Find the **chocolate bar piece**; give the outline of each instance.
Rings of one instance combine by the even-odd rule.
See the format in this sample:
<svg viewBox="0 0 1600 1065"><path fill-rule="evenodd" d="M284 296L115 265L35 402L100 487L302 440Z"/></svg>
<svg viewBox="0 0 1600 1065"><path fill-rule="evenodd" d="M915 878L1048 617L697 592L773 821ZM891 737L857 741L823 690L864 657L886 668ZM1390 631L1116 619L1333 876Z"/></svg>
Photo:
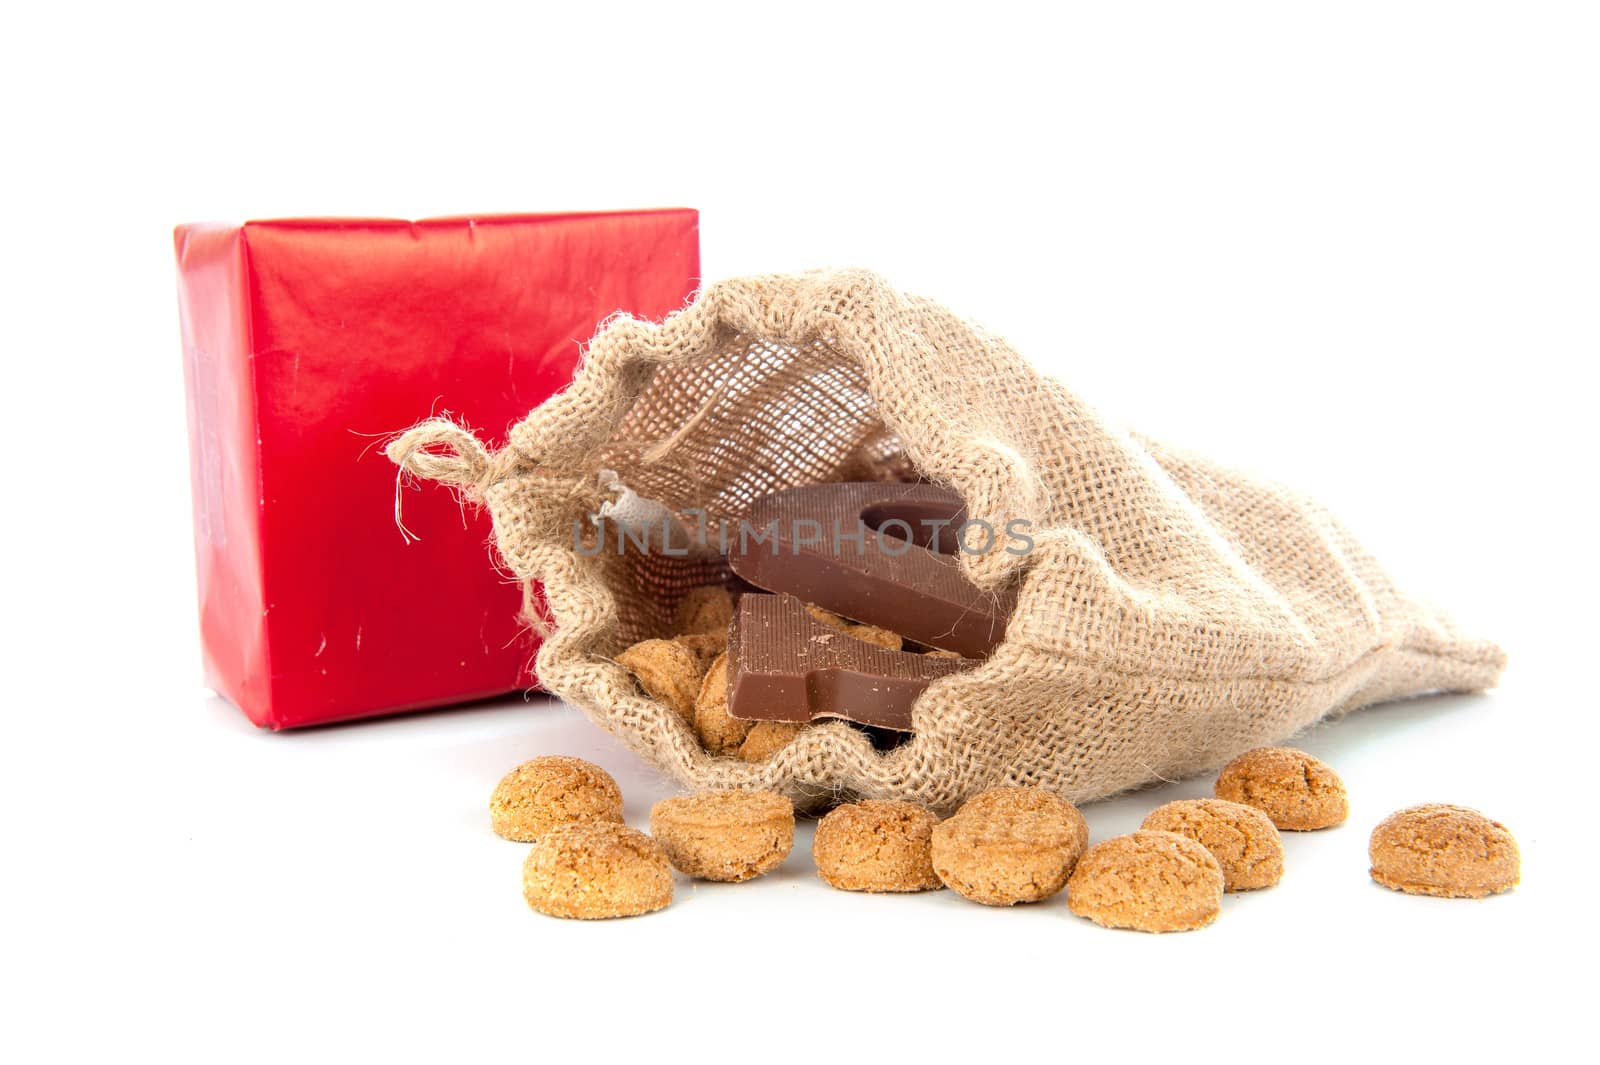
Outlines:
<svg viewBox="0 0 1600 1065"><path fill-rule="evenodd" d="M977 522L963 531L967 518L961 497L935 486L873 483L836 483L787 489L759 497L745 515L738 542L730 544L728 560L736 575L766 591L790 594L851 619L895 632L914 642L976 658L986 656L1004 637L1007 622L1015 604L1015 591L994 594L975 587L961 572L958 550L982 550L1007 533Z"/></svg>
<svg viewBox="0 0 1600 1065"><path fill-rule="evenodd" d="M815 620L795 597L751 593L741 596L730 635L728 714L739 719L801 721L832 717L899 731L912 730L912 704L932 680L977 667L977 660L944 658L893 650L859 640Z"/></svg>

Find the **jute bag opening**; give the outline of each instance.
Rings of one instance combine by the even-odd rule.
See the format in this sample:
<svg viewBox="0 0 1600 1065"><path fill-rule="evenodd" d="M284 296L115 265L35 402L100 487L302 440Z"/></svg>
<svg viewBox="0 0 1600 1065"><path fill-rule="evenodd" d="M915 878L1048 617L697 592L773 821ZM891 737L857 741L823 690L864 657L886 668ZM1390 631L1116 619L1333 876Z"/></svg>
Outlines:
<svg viewBox="0 0 1600 1065"><path fill-rule="evenodd" d="M1333 519L1309 500L1117 428L999 339L932 302L899 292L867 271L747 278L709 286L693 304L659 325L618 317L597 334L573 383L513 427L507 447L493 454L454 422L427 421L389 445L403 471L451 485L491 511L500 558L527 587L540 583L547 605L529 615L548 634L535 663L542 683L689 788L774 788L809 806L844 796L909 799L945 812L989 785L1036 784L1079 802L1214 767L1249 747L1283 740L1323 716L1391 698L1493 686L1505 661L1495 644L1462 636L1443 615L1407 597ZM1017 603L1004 640L978 668L934 682L916 702L912 739L886 752L842 721L817 725L759 764L708 754L676 711L646 696L613 657L637 640L668 635L673 606L689 589L732 577L714 551L682 557L595 547L609 525L663 512L692 527L736 523L755 498L790 486L867 479L928 480L964 498L968 516L996 528L1027 521L1033 549L962 556L963 571L980 589L1016 589Z"/></svg>

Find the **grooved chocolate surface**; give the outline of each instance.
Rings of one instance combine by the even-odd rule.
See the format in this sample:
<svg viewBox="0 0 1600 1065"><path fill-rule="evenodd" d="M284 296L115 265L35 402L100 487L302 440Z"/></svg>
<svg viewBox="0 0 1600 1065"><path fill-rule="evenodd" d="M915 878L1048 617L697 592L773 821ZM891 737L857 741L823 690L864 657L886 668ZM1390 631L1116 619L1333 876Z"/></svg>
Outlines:
<svg viewBox="0 0 1600 1065"><path fill-rule="evenodd" d="M911 705L932 680L978 666L977 660L939 658L889 649L865 642L818 622L807 613L803 601L790 596L747 593L740 598L729 644L729 714L740 719L802 721L832 717L903 731L912 729Z"/></svg>
<svg viewBox="0 0 1600 1065"><path fill-rule="evenodd" d="M741 578L767 591L790 594L851 619L891 630L914 642L976 658L987 655L1003 640L1016 592L993 594L978 589L962 574L956 536L967 515L961 497L935 486L866 482L805 486L768 494L753 502L739 537L730 543L729 564ZM966 543L973 551L983 547L987 532L976 526L967 529ZM1006 546L1006 529L993 529L997 550Z"/></svg>

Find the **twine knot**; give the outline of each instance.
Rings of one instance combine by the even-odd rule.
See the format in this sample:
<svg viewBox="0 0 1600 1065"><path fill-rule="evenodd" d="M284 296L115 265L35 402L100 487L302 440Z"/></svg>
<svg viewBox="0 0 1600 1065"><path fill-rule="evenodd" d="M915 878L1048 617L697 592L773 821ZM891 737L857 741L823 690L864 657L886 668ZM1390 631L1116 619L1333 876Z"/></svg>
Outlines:
<svg viewBox="0 0 1600 1065"><path fill-rule="evenodd" d="M419 424L391 442L386 449L386 455L402 470L423 479L441 482L460 488L474 496L480 496L486 488L509 473L516 456L509 450L492 455L473 434L452 421L437 418Z"/></svg>

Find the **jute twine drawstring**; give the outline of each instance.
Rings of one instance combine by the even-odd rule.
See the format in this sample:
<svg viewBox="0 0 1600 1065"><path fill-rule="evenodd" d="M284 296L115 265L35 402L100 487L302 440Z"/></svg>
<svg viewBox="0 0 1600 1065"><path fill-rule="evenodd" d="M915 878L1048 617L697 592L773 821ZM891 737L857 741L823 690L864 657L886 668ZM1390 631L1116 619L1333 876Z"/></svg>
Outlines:
<svg viewBox="0 0 1600 1065"><path fill-rule="evenodd" d="M419 539L402 522L402 501L405 475L442 483L454 488L469 502L482 505L491 489L511 479L522 479L522 505L542 512L555 521L571 514L595 514L607 496L588 475L572 476L545 469L512 446L491 452L470 430L447 418L435 418L419 423L386 445L385 453L396 465L395 521L407 541Z"/></svg>
<svg viewBox="0 0 1600 1065"><path fill-rule="evenodd" d="M516 472L524 463L514 449L507 448L491 453L471 432L449 419L435 418L421 423L397 437L385 449L388 456L402 471L422 479L448 483L478 500L489 486Z"/></svg>

